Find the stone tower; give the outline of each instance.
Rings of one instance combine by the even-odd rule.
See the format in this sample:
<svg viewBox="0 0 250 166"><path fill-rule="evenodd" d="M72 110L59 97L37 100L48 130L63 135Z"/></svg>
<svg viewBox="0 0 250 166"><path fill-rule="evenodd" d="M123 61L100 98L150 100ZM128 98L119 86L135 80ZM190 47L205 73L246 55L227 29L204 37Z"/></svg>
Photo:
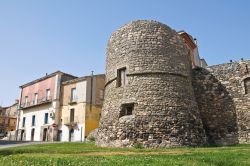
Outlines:
<svg viewBox="0 0 250 166"><path fill-rule="evenodd" d="M96 141L97 145L101 146L128 147L139 143L146 147L188 146L196 146L204 143L205 136L197 105L195 99L191 81L191 65L188 58L188 51L183 41L176 32L166 25L155 21L139 20L130 23L122 27L113 33L108 43L106 55L106 77L105 98L101 118L100 126Z"/></svg>

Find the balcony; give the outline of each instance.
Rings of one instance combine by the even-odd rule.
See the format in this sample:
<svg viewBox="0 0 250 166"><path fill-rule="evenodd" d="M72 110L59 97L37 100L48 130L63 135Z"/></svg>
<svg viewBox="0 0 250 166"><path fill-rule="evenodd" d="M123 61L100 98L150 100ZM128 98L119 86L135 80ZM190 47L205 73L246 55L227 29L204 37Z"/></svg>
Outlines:
<svg viewBox="0 0 250 166"><path fill-rule="evenodd" d="M47 104L52 102L52 97L50 96L48 97L44 97L40 99L39 99L36 101L34 100L31 102L22 103L19 108L20 109L24 109L33 107L38 106L43 104Z"/></svg>
<svg viewBox="0 0 250 166"><path fill-rule="evenodd" d="M16 124L11 124L13 123L9 124L5 127L14 128L16 127Z"/></svg>
<svg viewBox="0 0 250 166"><path fill-rule="evenodd" d="M68 104L70 105L77 104L77 97L68 97L68 102L69 100Z"/></svg>
<svg viewBox="0 0 250 166"><path fill-rule="evenodd" d="M73 121L72 119L69 118L71 117L64 117L63 122L64 125L72 127L76 126L79 122L79 121L78 117L74 117Z"/></svg>

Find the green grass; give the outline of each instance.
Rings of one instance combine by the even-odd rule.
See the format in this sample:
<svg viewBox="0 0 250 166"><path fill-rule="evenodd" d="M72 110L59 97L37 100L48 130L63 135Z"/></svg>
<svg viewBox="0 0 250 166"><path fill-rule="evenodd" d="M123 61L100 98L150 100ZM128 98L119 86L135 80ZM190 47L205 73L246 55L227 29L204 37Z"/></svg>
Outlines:
<svg viewBox="0 0 250 166"><path fill-rule="evenodd" d="M182 165L193 166L250 166L250 145L239 145L227 147L214 147L192 148L164 148L158 149L124 148L103 148L95 146L93 143L60 143L56 144L46 144L12 148L4 149L0 150L0 165L9 166L9 165L18 166L51 166L49 165L58 166L66 166L95 165L106 166L134 165L138 166L145 165L157 165L182 166Z"/></svg>

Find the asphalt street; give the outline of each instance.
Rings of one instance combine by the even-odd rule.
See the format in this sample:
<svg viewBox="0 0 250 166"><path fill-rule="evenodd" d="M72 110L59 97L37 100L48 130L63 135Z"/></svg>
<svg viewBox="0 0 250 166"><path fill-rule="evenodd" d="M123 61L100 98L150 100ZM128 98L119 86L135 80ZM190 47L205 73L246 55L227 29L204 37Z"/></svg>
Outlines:
<svg viewBox="0 0 250 166"><path fill-rule="evenodd" d="M44 144L53 143L51 142L39 142L33 141L35 142L27 141L12 141L0 140L0 149L12 147L25 146L29 145Z"/></svg>

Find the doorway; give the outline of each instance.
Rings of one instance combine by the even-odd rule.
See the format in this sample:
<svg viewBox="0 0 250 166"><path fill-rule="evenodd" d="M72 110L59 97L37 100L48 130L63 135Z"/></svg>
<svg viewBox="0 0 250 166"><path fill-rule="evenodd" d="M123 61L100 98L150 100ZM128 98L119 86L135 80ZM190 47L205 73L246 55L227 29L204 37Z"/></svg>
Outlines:
<svg viewBox="0 0 250 166"><path fill-rule="evenodd" d="M21 138L20 138L22 142L24 140L24 136L25 130L21 130Z"/></svg>
<svg viewBox="0 0 250 166"><path fill-rule="evenodd" d="M47 141L47 134L48 130L49 129L45 128L43 130L43 141Z"/></svg>
<svg viewBox="0 0 250 166"><path fill-rule="evenodd" d="M73 141L74 139L74 129L70 129L69 134L69 142Z"/></svg>
<svg viewBox="0 0 250 166"><path fill-rule="evenodd" d="M31 141L34 141L35 130L34 127L31 131Z"/></svg>
<svg viewBox="0 0 250 166"><path fill-rule="evenodd" d="M62 137L62 130L58 130L57 141L61 141Z"/></svg>

